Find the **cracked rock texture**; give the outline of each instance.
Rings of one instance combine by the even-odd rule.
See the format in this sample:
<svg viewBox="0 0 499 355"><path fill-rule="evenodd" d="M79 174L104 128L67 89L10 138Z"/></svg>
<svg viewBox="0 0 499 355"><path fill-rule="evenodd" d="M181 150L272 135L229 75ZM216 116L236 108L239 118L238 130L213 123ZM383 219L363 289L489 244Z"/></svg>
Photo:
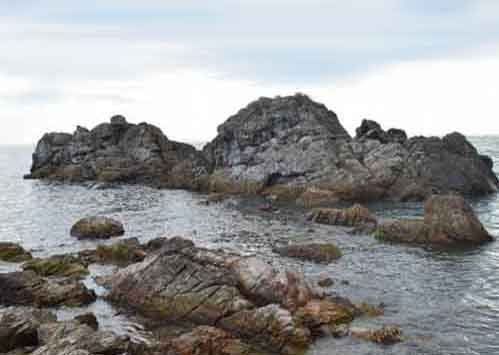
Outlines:
<svg viewBox="0 0 499 355"><path fill-rule="evenodd" d="M149 317L166 322L183 322L219 328L254 345L282 353L296 353L308 346L312 339L312 329L304 325L295 315L312 301L322 302L321 298L304 279L301 275L289 270L277 270L256 257L244 257L218 250L214 251L196 247L191 241L178 237L165 241L162 249L139 264L132 265L113 276L107 285L110 289L109 300L127 307L132 307Z"/></svg>
<svg viewBox="0 0 499 355"><path fill-rule="evenodd" d="M321 191L321 199L366 201L373 200L423 200L432 194L443 194L454 192L469 195L483 195L497 191L499 184L491 158L479 154L462 134L452 133L442 137L408 137L403 130L393 128L386 131L375 121L364 120L353 139L340 123L335 113L304 95L298 94L292 96L260 99L251 103L218 127L218 135L199 152L192 146L171 141L156 127L143 123L138 125L130 124L121 116L113 117L110 123L102 124L90 131L79 127L74 134L54 133L45 135L37 145L29 178L45 178L75 181L94 180L109 182L145 183L161 187L175 187L218 192L245 192L258 193L277 186L294 192L294 198L307 204L311 197L309 191Z"/></svg>

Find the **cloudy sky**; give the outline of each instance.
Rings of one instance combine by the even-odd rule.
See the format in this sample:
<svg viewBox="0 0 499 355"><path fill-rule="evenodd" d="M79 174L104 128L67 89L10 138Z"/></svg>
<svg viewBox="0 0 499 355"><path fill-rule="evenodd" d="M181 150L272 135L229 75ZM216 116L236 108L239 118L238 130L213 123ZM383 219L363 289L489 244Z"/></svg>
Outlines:
<svg viewBox="0 0 499 355"><path fill-rule="evenodd" d="M216 126L251 101L261 96L283 95L304 92L336 112L347 129L352 132L363 117L378 120L384 127L403 127L411 134L439 135L456 130L469 134L499 134L499 0L203 0L100 0L72 1L0 0L0 144L34 143L45 131L73 131L77 124L91 127L119 112L133 122L145 121L159 125L170 138L188 141L206 141L216 135Z"/></svg>

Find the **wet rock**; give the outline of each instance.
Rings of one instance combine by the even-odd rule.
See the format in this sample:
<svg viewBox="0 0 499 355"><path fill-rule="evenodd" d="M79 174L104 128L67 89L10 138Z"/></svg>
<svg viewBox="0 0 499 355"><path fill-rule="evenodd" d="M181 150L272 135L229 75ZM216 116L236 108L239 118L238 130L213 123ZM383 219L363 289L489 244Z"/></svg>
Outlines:
<svg viewBox="0 0 499 355"><path fill-rule="evenodd" d="M425 214L424 221L429 230L429 240L436 243L451 244L461 243L466 244L479 244L485 242L492 241L493 239L476 216L472 209L461 196L450 195L448 196L434 196L427 200L425 204Z"/></svg>
<svg viewBox="0 0 499 355"><path fill-rule="evenodd" d="M369 317L376 317L384 315L385 308L384 304L375 305L371 305L366 303L355 304L356 312L356 313L360 315L360 316Z"/></svg>
<svg viewBox="0 0 499 355"><path fill-rule="evenodd" d="M188 322L199 325L216 326L253 345L260 345L269 350L284 353L291 353L307 346L311 341L309 329L294 320L294 315L297 310L320 297L299 274L290 270L273 268L267 263L256 257L244 257L237 254L198 248L189 240L176 237L167 240L157 252L138 264L134 264L112 276L108 283L110 300L125 307L132 307L148 317L171 324Z"/></svg>
<svg viewBox="0 0 499 355"><path fill-rule="evenodd" d="M169 140L160 129L152 125L142 123L137 125L128 123L124 117L118 115L111 118L111 122L101 124L91 130L79 126L73 134L52 133L44 135L38 143L34 153L31 173L26 178L42 178L75 182L96 181L107 183L125 182L130 183L141 183L155 186L185 188L193 188L198 177L206 172L206 163L202 154L190 145Z"/></svg>
<svg viewBox="0 0 499 355"><path fill-rule="evenodd" d="M0 260L3 261L17 263L23 262L31 259L32 255L19 245L14 243L6 242L0 242Z"/></svg>
<svg viewBox="0 0 499 355"><path fill-rule="evenodd" d="M275 252L282 256L302 259L316 262L321 263L329 263L340 258L342 254L341 250L334 244L310 243L308 244L302 244L290 245L274 249L274 253Z"/></svg>
<svg viewBox="0 0 499 355"><path fill-rule="evenodd" d="M225 193L210 193L206 200L202 201L201 200L201 204L205 205L209 206L208 205L220 203L224 201L230 197L230 195Z"/></svg>
<svg viewBox="0 0 499 355"><path fill-rule="evenodd" d="M71 235L80 239L107 239L113 237L122 236L125 232L124 228L122 223L113 219L105 217L90 217L82 219L75 223L71 229Z"/></svg>
<svg viewBox="0 0 499 355"><path fill-rule="evenodd" d="M309 214L308 219L316 223L332 225L344 226L362 228L374 228L377 224L377 218L366 208L358 204L356 204L350 208L340 209L315 209Z"/></svg>
<svg viewBox="0 0 499 355"><path fill-rule="evenodd" d="M95 253L96 257L96 262L103 263L110 263L123 266L143 261L147 254L143 247L140 244L137 238L133 238L118 242L109 246L103 245L98 246Z"/></svg>
<svg viewBox="0 0 499 355"><path fill-rule="evenodd" d="M98 321L96 317L93 313L86 313L75 317L74 320L78 321L79 323L84 324L88 326L94 330L97 331L99 327L99 325Z"/></svg>
<svg viewBox="0 0 499 355"><path fill-rule="evenodd" d="M333 302L329 300L314 300L298 310L296 314L296 319L314 332L320 334L324 332L324 327L330 329L342 324L350 323L354 318L354 308L350 305Z"/></svg>
<svg viewBox="0 0 499 355"><path fill-rule="evenodd" d="M55 321L56 319L55 315L45 310L26 308L18 308L14 309L6 309L0 310L0 353L5 353L20 348L39 346L38 329L41 323Z"/></svg>
<svg viewBox="0 0 499 355"><path fill-rule="evenodd" d="M45 277L66 277L81 278L87 276L89 272L86 266L76 257L68 255L58 255L43 259L34 259L27 262L22 265L23 270L35 272L37 275Z"/></svg>
<svg viewBox="0 0 499 355"><path fill-rule="evenodd" d="M391 345L402 341L402 334L399 328L395 326L385 326L379 329L374 329L362 328L354 327L350 328L350 335L357 338L364 340L386 345Z"/></svg>
<svg viewBox="0 0 499 355"><path fill-rule="evenodd" d="M127 355L131 344L130 340L124 336L119 336L111 332L96 331L90 327L77 321L68 321L64 322L54 322L41 325L38 332L41 346L32 355L95 355L99 354L120 355Z"/></svg>
<svg viewBox="0 0 499 355"><path fill-rule="evenodd" d="M381 224L377 229L375 235L378 239L393 242L414 243L432 245L468 245L479 244L493 240L493 239L478 219L471 208L461 196L453 195L447 195L445 196L434 196L427 200L425 204L425 213L424 220L402 220L388 221Z"/></svg>
<svg viewBox="0 0 499 355"><path fill-rule="evenodd" d="M80 306L88 304L96 300L95 292L87 289L81 282L60 282L52 280L47 280L30 271L23 272L19 272L0 274L0 304L10 306L10 305L43 307L66 306Z"/></svg>
<svg viewBox="0 0 499 355"><path fill-rule="evenodd" d="M332 191L312 187L307 189L298 197L297 202L298 204L303 206L307 208L313 208L325 206L329 206L335 204L339 202L338 196Z"/></svg>

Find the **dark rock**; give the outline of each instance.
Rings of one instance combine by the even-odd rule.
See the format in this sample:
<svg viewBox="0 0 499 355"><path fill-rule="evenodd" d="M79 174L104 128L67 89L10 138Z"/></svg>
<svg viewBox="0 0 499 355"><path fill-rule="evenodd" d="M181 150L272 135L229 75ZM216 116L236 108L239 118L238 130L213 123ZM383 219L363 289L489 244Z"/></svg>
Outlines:
<svg viewBox="0 0 499 355"><path fill-rule="evenodd" d="M340 258L342 254L341 250L336 246L332 244L308 243L310 244L301 244L291 245L274 249L275 252L282 256L303 259L312 261L320 263L329 263Z"/></svg>
<svg viewBox="0 0 499 355"><path fill-rule="evenodd" d="M39 345L38 333L38 329L41 323L46 322L55 321L57 317L48 311L36 309L24 308L17 308L15 309L6 309L0 310L0 353L6 353L17 348L34 347Z"/></svg>
<svg viewBox="0 0 499 355"><path fill-rule="evenodd" d="M406 142L408 138L406 133L404 130L392 128L387 131L388 141L391 142L402 144Z"/></svg>
<svg viewBox="0 0 499 355"><path fill-rule="evenodd" d="M326 288L330 287L334 285L334 282L332 278L326 273L320 275L318 280L317 283L320 287Z"/></svg>
<svg viewBox="0 0 499 355"><path fill-rule="evenodd" d="M387 221L378 226L376 233L376 237L381 240L395 242L412 243L434 245L468 245L479 244L493 240L493 238L483 226L476 216L471 208L462 197L455 195L450 195L438 196L436 195L427 200L425 204L425 215L424 220L403 220Z"/></svg>
<svg viewBox="0 0 499 355"><path fill-rule="evenodd" d="M494 166L494 163L491 157L486 155L479 155L480 158L485 164L488 168L488 169L493 170Z"/></svg>
<svg viewBox="0 0 499 355"><path fill-rule="evenodd" d="M71 229L71 235L80 239L107 239L112 237L121 236L125 233L125 231L122 223L113 219L104 217L91 217L82 219L75 223Z"/></svg>
<svg viewBox="0 0 499 355"><path fill-rule="evenodd" d="M74 134L53 133L44 135L37 145L33 158L31 173L27 178L44 178L77 182L93 180L108 183L120 182L133 183L140 183L158 186L188 188L193 188L196 178L206 172L206 164L202 155L193 146L169 140L157 127L143 123L137 125L127 123L124 116L113 116L110 123L101 124L90 131L79 126Z"/></svg>
<svg viewBox="0 0 499 355"><path fill-rule="evenodd" d="M99 325L98 321L96 317L93 313L86 313L75 317L74 319L80 323L88 326L94 330L97 331L99 327Z"/></svg>
<svg viewBox="0 0 499 355"><path fill-rule="evenodd" d="M87 289L81 282L58 282L50 280L46 280L38 276L34 272L28 271L23 272L19 272L0 274L0 304L9 306L13 305L24 306L49 307L60 306L79 306L88 304L96 300L95 292Z"/></svg>
<svg viewBox="0 0 499 355"><path fill-rule="evenodd" d="M0 242L0 260L8 262L18 263L26 261L31 259L32 255L19 245L14 243L6 242Z"/></svg>

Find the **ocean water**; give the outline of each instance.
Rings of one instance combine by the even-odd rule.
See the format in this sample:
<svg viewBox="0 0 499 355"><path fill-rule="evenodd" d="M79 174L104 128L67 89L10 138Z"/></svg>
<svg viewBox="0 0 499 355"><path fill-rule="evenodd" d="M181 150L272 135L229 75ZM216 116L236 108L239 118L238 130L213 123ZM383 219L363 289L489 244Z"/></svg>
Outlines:
<svg viewBox="0 0 499 355"><path fill-rule="evenodd" d="M368 236L351 236L336 227L306 224L303 211L296 210L270 215L256 211L257 201L244 202L233 200L218 205L204 206L199 204L205 196L185 191L159 190L137 186L124 186L114 189L101 190L91 185L69 185L23 180L21 176L30 170L32 147L0 146L0 241L18 242L38 257L94 248L98 243L77 241L69 235L70 226L81 217L98 214L118 218L124 222L127 232L125 237L136 237L143 241L162 236L186 235L202 246L230 248L244 253L260 255L275 264L284 264L298 269L313 279L326 272L336 281L330 290L358 302L385 303L386 314L380 318L356 320L354 325L367 326L391 324L400 326L407 340L394 346L381 346L347 338L339 339L323 338L309 350L308 355L344 354L499 354L499 241L478 248L448 252L380 243ZM289 241L333 241L344 251L344 257L327 266L278 257L272 253L272 246ZM78 309L56 309L61 320L89 310L96 313L103 328L147 340L149 333L132 317L127 317L101 299L89 307ZM497 195L470 201L479 217L491 233L499 238L499 199ZM380 203L369 206L381 217L422 216L422 203L391 204ZM492 156L499 169L499 137L471 137L470 139L481 152ZM104 292L92 281L92 276L113 272L113 267L95 267L85 282L100 294ZM19 269L19 265L0 262L0 273Z"/></svg>

